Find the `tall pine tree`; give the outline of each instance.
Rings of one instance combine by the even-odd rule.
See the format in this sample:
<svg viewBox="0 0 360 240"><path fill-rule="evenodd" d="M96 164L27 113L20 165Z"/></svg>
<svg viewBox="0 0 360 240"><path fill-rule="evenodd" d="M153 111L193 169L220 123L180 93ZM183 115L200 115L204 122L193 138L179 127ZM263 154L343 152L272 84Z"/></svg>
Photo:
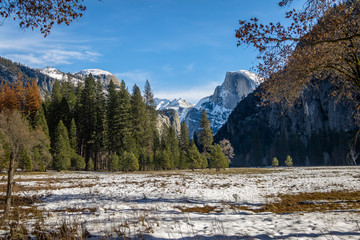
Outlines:
<svg viewBox="0 0 360 240"><path fill-rule="evenodd" d="M201 149L202 153L203 153L208 157L210 152L212 148L213 138L213 133L210 127L210 123L208 119L207 118L207 114L205 109L203 109L201 116L200 124L199 137L199 142Z"/></svg>

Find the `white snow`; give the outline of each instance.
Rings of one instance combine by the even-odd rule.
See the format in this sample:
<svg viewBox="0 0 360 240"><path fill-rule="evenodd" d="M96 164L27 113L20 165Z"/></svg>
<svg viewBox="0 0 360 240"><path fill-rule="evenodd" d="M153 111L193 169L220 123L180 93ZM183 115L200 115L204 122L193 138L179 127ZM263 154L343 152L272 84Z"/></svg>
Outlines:
<svg viewBox="0 0 360 240"><path fill-rule="evenodd" d="M90 74L94 75L92 76L105 75L111 75L113 74L109 72L104 70L98 69L86 69L82 70L78 72L74 73L74 75L81 75L86 76Z"/></svg>
<svg viewBox="0 0 360 240"><path fill-rule="evenodd" d="M238 72L242 73L250 79L254 81L255 85L255 88L259 86L262 82L263 84L264 79L265 78L263 78L257 74L249 71L247 70L241 70L237 71L231 71L229 72L236 73L240 73Z"/></svg>
<svg viewBox="0 0 360 240"><path fill-rule="evenodd" d="M54 227L65 221L72 222L84 223L92 236L105 236L114 235L115 229L124 232L131 236L138 233L146 234L147 238L171 239L178 238L194 237L198 239L213 238L217 236L221 239L232 239L242 237L253 239L359 239L360 235L359 220L359 210L350 211L302 212L287 214L276 214L268 212L256 213L249 211L231 208L231 204L238 204L255 207L261 204L277 200L273 196L283 193L292 194L303 192L326 192L334 190L360 191L360 167L326 167L322 168L276 168L264 173L257 173L256 169L245 170L237 172L231 169L218 173L206 171L177 171L146 173L93 173L89 172L77 173L53 173L37 175L23 175L17 178L30 180L17 183L26 186L48 186L49 182L40 179L53 178L51 186L58 186L59 190L37 190L25 194L42 196L43 202L38 204L39 208L45 210L44 225ZM216 209L208 214L192 212L188 213L180 211L180 208L199 207L212 206Z"/></svg>

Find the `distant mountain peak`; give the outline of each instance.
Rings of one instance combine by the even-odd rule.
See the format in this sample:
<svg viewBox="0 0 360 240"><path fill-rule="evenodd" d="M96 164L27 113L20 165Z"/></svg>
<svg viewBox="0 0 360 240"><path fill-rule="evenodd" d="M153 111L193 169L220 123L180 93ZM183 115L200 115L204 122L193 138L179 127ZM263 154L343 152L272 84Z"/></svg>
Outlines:
<svg viewBox="0 0 360 240"><path fill-rule="evenodd" d="M223 83L215 88L213 95L203 98L196 104L194 108L190 109L184 119L188 127L190 136L199 129L199 123L201 116L201 111L205 109L213 131L215 134L227 120L229 115L239 102L256 89L264 80L258 75L246 70L239 70L237 71L231 71L227 72Z"/></svg>
<svg viewBox="0 0 360 240"><path fill-rule="evenodd" d="M107 71L99 69L85 69L83 70L82 70L78 72L74 73L74 75L86 75L86 76L90 74L94 75L92 76L107 75L113 75L113 74Z"/></svg>

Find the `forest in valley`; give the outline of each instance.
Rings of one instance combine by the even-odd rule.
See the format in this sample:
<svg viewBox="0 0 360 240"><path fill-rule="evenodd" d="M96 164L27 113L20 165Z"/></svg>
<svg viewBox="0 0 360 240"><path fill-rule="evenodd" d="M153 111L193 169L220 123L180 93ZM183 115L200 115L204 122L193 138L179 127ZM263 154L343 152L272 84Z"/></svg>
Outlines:
<svg viewBox="0 0 360 240"><path fill-rule="evenodd" d="M3 83L0 89L0 128L14 128L21 130L17 139L26 139L23 144L13 138L11 129L6 133L6 129L1 135L3 156L1 160L2 167L6 167L11 157L15 158L17 163L16 167L24 171L44 171L48 169L61 170L118 171L157 170L212 168L220 169L228 167L230 160L233 156L232 147L228 141L222 141L221 146L213 143L213 136L205 110L200 121L201 129L195 139L190 140L186 124L181 123L181 131L178 135L173 127L163 124L159 130L156 125L157 119L157 111L155 110L153 93L147 80L143 93L136 84L130 94L124 81L118 86L111 81L108 89L104 90L101 82L90 74L84 81L76 86L70 81L56 81L51 93L47 93L43 102L36 81L24 83L19 75L18 80L11 84Z"/></svg>

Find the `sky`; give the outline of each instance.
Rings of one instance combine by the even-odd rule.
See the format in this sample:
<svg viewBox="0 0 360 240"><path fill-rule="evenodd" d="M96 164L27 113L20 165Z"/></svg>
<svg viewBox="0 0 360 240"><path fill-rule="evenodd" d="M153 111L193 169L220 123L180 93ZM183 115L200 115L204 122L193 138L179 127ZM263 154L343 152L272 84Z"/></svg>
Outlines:
<svg viewBox="0 0 360 240"><path fill-rule="evenodd" d="M18 26L18 22L9 19L3 20L0 29L0 56L4 57L34 68L54 67L66 73L72 73L85 69L102 69L113 73L119 80L124 79L130 91L135 83L142 89L146 80L149 81L156 97L172 99L181 97L194 104L202 98L212 94L216 86L222 84L227 71L250 70L256 65L256 57L257 53L252 47L246 46L237 47L237 40L235 36L235 31L238 27L238 21L256 17L265 22L282 20L284 16L284 9L280 9L277 5L278 0L118 0L85 0L87 10L82 18L68 26L62 25L54 27L50 35L45 38L40 34L39 30L21 30Z"/></svg>

